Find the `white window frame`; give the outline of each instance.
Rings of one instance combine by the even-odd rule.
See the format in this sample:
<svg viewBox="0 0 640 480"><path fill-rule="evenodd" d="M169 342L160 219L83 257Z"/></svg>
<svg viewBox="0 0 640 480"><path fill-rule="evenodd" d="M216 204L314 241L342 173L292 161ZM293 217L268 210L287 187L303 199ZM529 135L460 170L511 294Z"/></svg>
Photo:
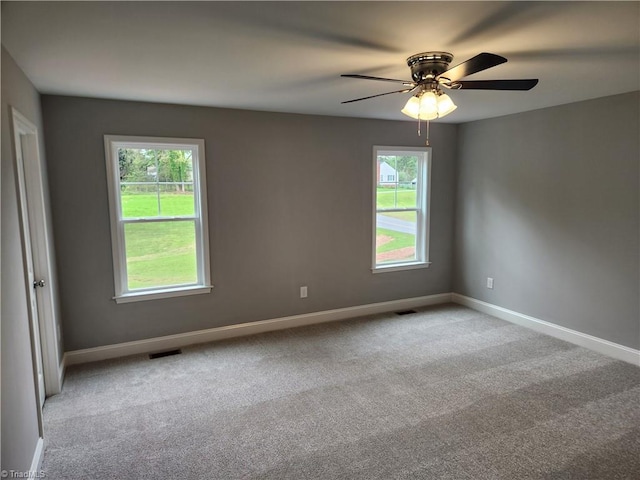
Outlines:
<svg viewBox="0 0 640 480"><path fill-rule="evenodd" d="M115 290L114 300L119 303L158 299L197 294L210 293L212 288L210 270L209 236L207 206L205 157L204 140L200 139L130 136L114 135L105 135L104 139L110 214ZM120 176L118 156L118 148L173 149L192 149L193 175L193 183L195 211L193 216L138 218L122 218L120 188ZM124 224L158 221L182 221L186 219L194 220L195 227L197 275L197 282L193 284L145 288L145 289L128 290Z"/></svg>
<svg viewBox="0 0 640 480"><path fill-rule="evenodd" d="M431 147L373 146L373 196L372 209L373 213L372 220L372 273L379 273L422 268L428 268L431 263L429 259L430 217L431 168L432 152ZM377 210L377 187L378 181L377 164L379 155L395 155L400 156L413 153L421 154L422 158L418 165L416 192L417 208L400 208ZM393 212L416 211L417 218L416 245L416 259L407 261L391 262L377 265L376 258L377 215L380 211Z"/></svg>

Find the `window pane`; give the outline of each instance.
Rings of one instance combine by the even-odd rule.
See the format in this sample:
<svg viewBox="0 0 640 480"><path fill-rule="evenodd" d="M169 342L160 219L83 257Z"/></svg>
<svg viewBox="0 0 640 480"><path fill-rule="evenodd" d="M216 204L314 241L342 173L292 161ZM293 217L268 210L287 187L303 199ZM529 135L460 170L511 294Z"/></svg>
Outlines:
<svg viewBox="0 0 640 480"><path fill-rule="evenodd" d="M396 185L395 178L396 172L395 157L379 155L377 159L377 180L376 203L378 209L385 208L395 208L396 202Z"/></svg>
<svg viewBox="0 0 640 480"><path fill-rule="evenodd" d="M118 153L119 158L122 214L122 218L144 218L162 216L194 216L195 208L193 190L193 163L191 150L167 149L119 148Z"/></svg>
<svg viewBox="0 0 640 480"><path fill-rule="evenodd" d="M119 148L118 152L122 214L123 218L158 216L159 206L157 192L157 166L155 150L128 148Z"/></svg>
<svg viewBox="0 0 640 480"><path fill-rule="evenodd" d="M195 214L195 208L193 192L193 169L192 154L191 150L177 150L158 150L158 174L160 205L160 215L165 216L191 216Z"/></svg>
<svg viewBox="0 0 640 480"><path fill-rule="evenodd" d="M195 213L195 208L193 190L193 183L185 183L179 184L171 184L159 185L160 197L160 210L162 216L193 216Z"/></svg>
<svg viewBox="0 0 640 480"><path fill-rule="evenodd" d="M378 155L377 162L377 176L376 207L378 210L382 209L405 208L417 208L417 203L416 188L417 184L418 168L418 157L410 155L405 156L385 155Z"/></svg>
<svg viewBox="0 0 640 480"><path fill-rule="evenodd" d="M194 221L173 221L175 222L130 223L125 225L125 240L127 264L127 281L129 290L153 287L162 287L197 283L195 225Z"/></svg>
<svg viewBox="0 0 640 480"><path fill-rule="evenodd" d="M376 216L376 264L395 263L400 262L413 261L417 260L416 253L417 211L409 211L407 212L398 212L378 213Z"/></svg>

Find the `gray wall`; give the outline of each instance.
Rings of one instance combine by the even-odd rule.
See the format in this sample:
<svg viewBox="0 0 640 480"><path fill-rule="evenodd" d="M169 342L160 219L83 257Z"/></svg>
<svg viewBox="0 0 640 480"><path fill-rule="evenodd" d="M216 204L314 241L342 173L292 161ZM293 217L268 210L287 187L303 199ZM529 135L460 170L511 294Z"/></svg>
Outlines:
<svg viewBox="0 0 640 480"><path fill-rule="evenodd" d="M454 177L457 126L433 124L431 142L433 146L432 187L431 268L373 275L370 269L372 214L372 145L424 145L412 123L257 112L54 96L44 96L43 107L55 237L57 248L65 347L67 351L264 319L452 291L452 277ZM215 288L211 294L115 305L114 293L103 139L103 134L120 134L204 138L206 145L212 275ZM299 299L299 286L309 286L309 299Z"/></svg>
<svg viewBox="0 0 640 480"><path fill-rule="evenodd" d="M32 359L28 308L16 182L15 157L13 148L10 107L15 107L42 131L40 100L39 94L3 47L1 55L2 82L1 95L1 237L0 241L1 285L1 403L1 470L25 471L30 468L39 436L38 412Z"/></svg>
<svg viewBox="0 0 640 480"><path fill-rule="evenodd" d="M626 94L465 124L460 127L457 183L454 288L456 292L588 334L634 348L640 348L639 275L639 194L639 93ZM487 276L495 278L494 290L488 290L485 285Z"/></svg>

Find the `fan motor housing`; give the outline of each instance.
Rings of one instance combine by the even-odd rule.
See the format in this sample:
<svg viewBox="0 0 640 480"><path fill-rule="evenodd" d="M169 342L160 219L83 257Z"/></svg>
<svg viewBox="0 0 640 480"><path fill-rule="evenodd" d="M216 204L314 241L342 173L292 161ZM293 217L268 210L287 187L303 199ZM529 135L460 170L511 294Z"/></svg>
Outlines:
<svg viewBox="0 0 640 480"><path fill-rule="evenodd" d="M424 52L410 56L407 60L407 64L410 68L413 81L418 83L433 79L449 69L449 65L453 59L453 54L446 52Z"/></svg>

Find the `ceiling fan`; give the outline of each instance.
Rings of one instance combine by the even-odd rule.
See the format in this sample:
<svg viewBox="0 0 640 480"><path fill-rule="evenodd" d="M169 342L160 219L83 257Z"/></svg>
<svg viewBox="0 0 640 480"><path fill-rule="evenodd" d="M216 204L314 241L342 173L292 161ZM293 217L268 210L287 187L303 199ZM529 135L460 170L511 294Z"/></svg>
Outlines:
<svg viewBox="0 0 640 480"><path fill-rule="evenodd" d="M521 91L530 90L538 83L538 79L488 80L462 80L463 78L506 62L507 58L491 53L481 53L456 66L448 68L454 56L447 52L423 52L411 56L406 60L411 72L411 81L384 78L354 74L343 74L342 77L399 83L406 87L402 89L341 102L345 104L396 93L414 93L402 110L404 114L419 120L430 120L443 117L457 108L449 96L442 91L442 87L449 89L480 90L502 90Z"/></svg>

